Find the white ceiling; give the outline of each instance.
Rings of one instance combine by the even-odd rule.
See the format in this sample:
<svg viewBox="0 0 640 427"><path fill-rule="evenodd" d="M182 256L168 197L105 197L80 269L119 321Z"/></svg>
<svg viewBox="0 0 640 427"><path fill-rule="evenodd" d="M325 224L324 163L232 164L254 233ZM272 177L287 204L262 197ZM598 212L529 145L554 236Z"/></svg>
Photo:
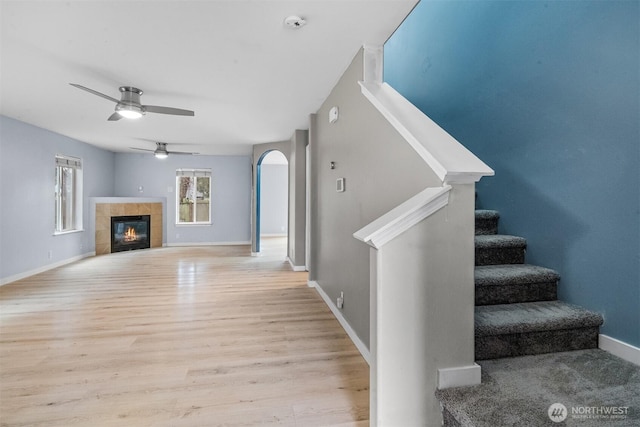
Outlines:
<svg viewBox="0 0 640 427"><path fill-rule="evenodd" d="M1 0L0 109L1 114L113 151L131 151L128 147L155 148L153 141L168 142L170 150L198 152L204 154L248 154L252 144L288 140L296 129L308 129L308 115L317 111L362 44L383 44L418 0L305 0L275 1L269 0L77 1L9 1ZM68 83L77 83L118 99L118 86L134 86L143 90L141 103L195 110L195 118L150 113L138 120L106 121L114 111L115 103L73 87ZM291 14L305 18L308 24L297 31L286 28L282 21Z"/></svg>

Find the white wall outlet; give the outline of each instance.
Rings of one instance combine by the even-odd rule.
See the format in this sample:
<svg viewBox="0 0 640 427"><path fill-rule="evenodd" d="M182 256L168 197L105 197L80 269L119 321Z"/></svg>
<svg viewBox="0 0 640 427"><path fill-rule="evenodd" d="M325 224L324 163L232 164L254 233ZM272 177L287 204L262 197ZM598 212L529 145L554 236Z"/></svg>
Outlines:
<svg viewBox="0 0 640 427"><path fill-rule="evenodd" d="M172 186L168 186L167 189L168 193L172 193L173 192L173 188Z"/></svg>
<svg viewBox="0 0 640 427"><path fill-rule="evenodd" d="M52 259L52 250L49 250L47 255L48 257L48 259Z"/></svg>
<svg viewBox="0 0 640 427"><path fill-rule="evenodd" d="M340 309L342 309L344 305L344 294L342 291L340 294L340 297L337 298L337 307Z"/></svg>
<svg viewBox="0 0 640 427"><path fill-rule="evenodd" d="M344 192L345 190L345 178L338 178L336 181L336 191L339 192Z"/></svg>

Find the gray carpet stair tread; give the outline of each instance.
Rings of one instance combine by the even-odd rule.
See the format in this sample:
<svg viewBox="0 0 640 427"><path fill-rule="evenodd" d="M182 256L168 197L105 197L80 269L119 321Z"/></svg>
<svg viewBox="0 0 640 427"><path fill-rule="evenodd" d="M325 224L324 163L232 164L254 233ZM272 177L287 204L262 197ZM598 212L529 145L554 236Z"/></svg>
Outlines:
<svg viewBox="0 0 640 427"><path fill-rule="evenodd" d="M609 426L622 427L640 426L640 374L640 367L599 349L591 349L547 354L481 361L482 375L482 385L436 390L436 396L462 427L554 426L599 427ZM573 407L606 406L629 406L627 418L618 420L588 419L574 419L571 415L562 423L552 423L548 415L548 407L555 403L561 403L571 412Z"/></svg>
<svg viewBox="0 0 640 427"><path fill-rule="evenodd" d="M476 249L486 249L509 248L526 248L526 239L518 236L504 235L475 235L475 245Z"/></svg>
<svg viewBox="0 0 640 427"><path fill-rule="evenodd" d="M479 209L475 211L475 235L494 235L498 233L499 212L492 210L481 210Z"/></svg>
<svg viewBox="0 0 640 427"><path fill-rule="evenodd" d="M600 314L589 311L577 306L557 301L535 302L481 306L475 307L475 336L500 335L544 331L572 329L576 328L599 327L603 322L603 318Z"/></svg>
<svg viewBox="0 0 640 427"><path fill-rule="evenodd" d="M475 218L477 219L490 220L495 219L499 219L500 216L498 211L494 210L475 209Z"/></svg>
<svg viewBox="0 0 640 427"><path fill-rule="evenodd" d="M495 265L477 266L475 269L475 282L476 286L483 286L517 284L531 284L552 282L556 282L560 279L560 275L554 270L542 267L526 264L508 264L504 265Z"/></svg>

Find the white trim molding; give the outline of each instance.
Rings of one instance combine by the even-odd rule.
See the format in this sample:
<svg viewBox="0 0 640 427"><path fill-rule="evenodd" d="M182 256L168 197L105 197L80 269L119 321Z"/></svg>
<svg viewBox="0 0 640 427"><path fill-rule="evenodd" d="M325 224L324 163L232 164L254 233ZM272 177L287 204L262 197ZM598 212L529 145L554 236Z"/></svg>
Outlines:
<svg viewBox="0 0 640 427"><path fill-rule="evenodd" d="M355 238L375 248L379 248L413 226L442 208L448 204L448 199L451 186L446 185L443 187L434 187L426 189L416 195L380 217L353 234Z"/></svg>
<svg viewBox="0 0 640 427"><path fill-rule="evenodd" d="M600 334L599 337L599 348L625 360L640 366L640 348L634 346L606 335Z"/></svg>
<svg viewBox="0 0 640 427"><path fill-rule="evenodd" d="M306 266L302 265L303 266L298 266L294 264L290 257L287 256L287 260L290 265L291 269L295 272L299 272L306 271Z"/></svg>
<svg viewBox="0 0 640 427"><path fill-rule="evenodd" d="M370 83L381 84L383 81L383 47L378 45L363 45L363 55L364 61L363 78L365 83Z"/></svg>
<svg viewBox="0 0 640 427"><path fill-rule="evenodd" d="M72 263L80 260L86 258L90 257L95 256L95 252L89 252L77 256L53 263L38 268L14 275L4 278L0 279L0 286L4 285L38 274Z"/></svg>
<svg viewBox="0 0 640 427"><path fill-rule="evenodd" d="M444 183L452 184L456 183L463 184L477 182L484 176L494 176L494 171L405 98L386 83L368 82L365 78L365 82L359 82L362 93L412 147ZM369 63L365 60L365 66Z"/></svg>
<svg viewBox="0 0 640 427"><path fill-rule="evenodd" d="M251 245L251 241L232 241L228 242L202 242L168 243L165 245L168 247L179 247L202 246L238 246Z"/></svg>
<svg viewBox="0 0 640 427"><path fill-rule="evenodd" d="M443 389L455 387L461 387L481 384L481 367L476 362L473 365L467 366L447 368L438 369L438 389Z"/></svg>
<svg viewBox="0 0 640 427"><path fill-rule="evenodd" d="M308 287L315 288L321 297L332 312L351 340L367 363L370 365L370 351L357 335L353 329L346 320L339 309L336 306L330 298L316 281L308 281Z"/></svg>

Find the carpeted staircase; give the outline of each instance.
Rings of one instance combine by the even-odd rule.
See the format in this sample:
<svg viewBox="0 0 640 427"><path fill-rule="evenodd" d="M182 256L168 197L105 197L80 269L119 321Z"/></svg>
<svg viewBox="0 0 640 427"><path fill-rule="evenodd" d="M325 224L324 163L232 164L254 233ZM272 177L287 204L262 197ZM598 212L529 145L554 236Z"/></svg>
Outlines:
<svg viewBox="0 0 640 427"><path fill-rule="evenodd" d="M448 427L484 427L566 425L594 426L606 420L569 418L560 424L553 422L547 412L551 404L564 402L566 408L590 405L604 405L629 406L640 405L640 368L597 348L599 329L603 322L602 315L557 300L558 273L548 268L525 264L526 240L521 237L498 234L499 212L488 210L476 210L475 327L475 356L482 369L482 384L477 386L438 390L436 394L443 408L444 425ZM613 424L617 427L640 425L640 413L632 411Z"/></svg>
<svg viewBox="0 0 640 427"><path fill-rule="evenodd" d="M526 240L521 237L497 234L499 215L497 211L477 210L476 215L475 270L476 302L475 325L475 352L476 360L490 359L592 348L598 347L599 326L604 322L602 316L579 307L557 301L557 285L560 278L558 272L542 267L525 264Z"/></svg>

